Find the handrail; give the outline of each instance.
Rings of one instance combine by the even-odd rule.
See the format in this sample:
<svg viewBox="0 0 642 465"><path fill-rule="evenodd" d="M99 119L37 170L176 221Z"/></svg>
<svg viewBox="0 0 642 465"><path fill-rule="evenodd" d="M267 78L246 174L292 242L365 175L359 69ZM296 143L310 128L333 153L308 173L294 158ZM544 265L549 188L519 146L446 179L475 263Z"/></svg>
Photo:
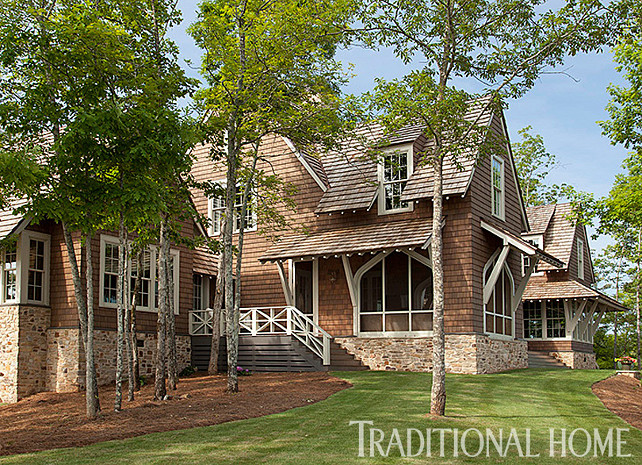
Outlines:
<svg viewBox="0 0 642 465"><path fill-rule="evenodd" d="M316 355L322 359L324 365L330 365L330 343L332 337L309 317L293 306L283 307L264 307L240 308L239 326L240 334L249 334L253 336L272 334L284 334L294 337ZM211 321L213 313L212 308L203 310L194 310L190 312L190 335L212 335L212 329ZM223 323L220 328L225 328Z"/></svg>

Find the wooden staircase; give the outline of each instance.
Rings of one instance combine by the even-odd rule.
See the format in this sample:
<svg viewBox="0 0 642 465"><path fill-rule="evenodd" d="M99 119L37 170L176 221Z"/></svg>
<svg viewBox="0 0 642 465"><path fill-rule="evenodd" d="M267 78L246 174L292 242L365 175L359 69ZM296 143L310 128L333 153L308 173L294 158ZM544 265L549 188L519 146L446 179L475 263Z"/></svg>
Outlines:
<svg viewBox="0 0 642 465"><path fill-rule="evenodd" d="M239 343L238 365L254 372L292 372L315 371L359 371L369 369L335 342L331 343L331 365L324 365L319 357L293 337L282 335L260 335L254 336L240 335ZM192 365L206 372L209 363L211 336L192 336ZM225 372L227 363L226 346L223 338L219 353L219 369Z"/></svg>
<svg viewBox="0 0 642 465"><path fill-rule="evenodd" d="M529 351L528 354L528 368L549 368L568 369L568 367L555 358L551 356L547 352Z"/></svg>

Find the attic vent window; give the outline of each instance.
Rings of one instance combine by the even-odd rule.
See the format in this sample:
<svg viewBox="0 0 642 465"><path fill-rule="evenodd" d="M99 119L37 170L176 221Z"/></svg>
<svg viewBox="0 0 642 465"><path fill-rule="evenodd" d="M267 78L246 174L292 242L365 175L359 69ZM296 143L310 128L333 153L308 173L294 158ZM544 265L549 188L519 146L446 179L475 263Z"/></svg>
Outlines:
<svg viewBox="0 0 642 465"><path fill-rule="evenodd" d="M493 155L491 165L492 168L491 173L492 204L492 214L502 220L505 220L505 209L504 176L504 164L503 160Z"/></svg>
<svg viewBox="0 0 642 465"><path fill-rule="evenodd" d="M379 179L380 183L379 202L379 214L386 214L412 210L412 203L401 200L402 193L413 170L412 149L412 145L384 152L379 167Z"/></svg>

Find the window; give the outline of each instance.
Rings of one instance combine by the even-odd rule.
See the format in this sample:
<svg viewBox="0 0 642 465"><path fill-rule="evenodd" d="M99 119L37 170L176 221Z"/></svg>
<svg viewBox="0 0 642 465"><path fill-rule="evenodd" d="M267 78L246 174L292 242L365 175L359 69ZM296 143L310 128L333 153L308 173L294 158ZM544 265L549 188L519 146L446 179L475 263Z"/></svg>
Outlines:
<svg viewBox="0 0 642 465"><path fill-rule="evenodd" d="M17 294L17 261L18 257L17 248L17 244L15 243L6 247L2 252L2 285L1 302L7 302L16 301L18 297Z"/></svg>
<svg viewBox="0 0 642 465"><path fill-rule="evenodd" d="M137 257L133 257L131 261L130 280L130 288L132 293L132 297L136 286L136 279L138 276L139 271L140 273L140 278L136 301L136 305L142 307L149 308L150 291L152 279L151 278L151 254L150 250L145 250L140 254L141 262L139 266Z"/></svg>
<svg viewBox="0 0 642 465"><path fill-rule="evenodd" d="M21 254L22 265L21 276L22 280L20 286L23 286L21 301L25 301L31 303L48 304L48 288L49 248L50 239L48 235L26 230L23 234L21 246L23 246ZM26 282L26 297L24 287Z"/></svg>
<svg viewBox="0 0 642 465"><path fill-rule="evenodd" d="M531 259L527 254L522 254L522 276L524 276L531 265ZM529 238L525 238L526 241L532 245L541 249L542 249L542 235L537 237ZM538 270L537 264L533 270L533 274L537 274Z"/></svg>
<svg viewBox="0 0 642 465"><path fill-rule="evenodd" d="M404 253L396 252L387 256L363 274L359 284L359 320L361 333L377 333L381 334L392 333L423 332L432 331L432 273L429 267Z"/></svg>
<svg viewBox="0 0 642 465"><path fill-rule="evenodd" d="M382 160L379 166L379 179L380 183L379 204L379 213L382 214L412 210L412 204L401 200L401 196L413 169L412 146L410 146L387 152L382 156Z"/></svg>
<svg viewBox="0 0 642 465"><path fill-rule="evenodd" d="M584 279L584 244L583 240L578 238L577 241L577 258L578 274L578 278L580 279Z"/></svg>
<svg viewBox="0 0 642 465"><path fill-rule="evenodd" d="M543 318L541 302L536 302L524 302L523 306L524 322L524 338L543 338Z"/></svg>
<svg viewBox="0 0 642 465"><path fill-rule="evenodd" d="M511 272L505 263L498 277L491 295L485 307L485 315L484 322L485 332L501 335L509 336L513 336L513 326L512 303L514 292L514 284ZM498 254L495 254L486 265L484 271L484 286L489 278L496 263Z"/></svg>
<svg viewBox="0 0 642 465"><path fill-rule="evenodd" d="M491 164L492 168L491 172L492 196L492 214L500 219L504 220L505 216L504 193L504 164L503 160L493 155Z"/></svg>
<svg viewBox="0 0 642 465"><path fill-rule="evenodd" d="M194 274L193 277L193 310L203 310L203 279L202 275Z"/></svg>
<svg viewBox="0 0 642 465"><path fill-rule="evenodd" d="M131 258L127 277L130 287L131 296L133 296L137 276L140 271L140 287L138 291L136 301L138 310L147 311L156 311L158 307L157 296L158 282L157 247L150 247L141 253L141 264L137 263L137 257ZM119 247L117 238L102 235L101 242L100 300L102 306L113 308L117 307L117 299L116 288L118 277ZM171 250L170 266L172 267L174 289L173 293L175 314L178 312L179 251ZM172 266L174 262L178 266ZM155 294L151 294L153 288Z"/></svg>
<svg viewBox="0 0 642 465"><path fill-rule="evenodd" d="M561 338L566 336L565 325L566 327L565 313L562 301L552 301L547 304L546 312L547 332L546 337L551 338Z"/></svg>
<svg viewBox="0 0 642 465"><path fill-rule="evenodd" d="M220 197L210 198L210 218L211 220L210 235L218 235L221 233L222 219L225 213L225 199ZM244 231L255 231L257 228L256 201L252 192L249 193L245 219ZM240 216L242 208L242 201L243 193L237 185L234 218L234 234L240 230ZM218 181L220 185L225 186L225 181Z"/></svg>
<svg viewBox="0 0 642 465"><path fill-rule="evenodd" d="M106 243L104 251L104 271L103 288L104 302L116 304L117 302L117 288L118 274L119 252L119 248L117 244Z"/></svg>

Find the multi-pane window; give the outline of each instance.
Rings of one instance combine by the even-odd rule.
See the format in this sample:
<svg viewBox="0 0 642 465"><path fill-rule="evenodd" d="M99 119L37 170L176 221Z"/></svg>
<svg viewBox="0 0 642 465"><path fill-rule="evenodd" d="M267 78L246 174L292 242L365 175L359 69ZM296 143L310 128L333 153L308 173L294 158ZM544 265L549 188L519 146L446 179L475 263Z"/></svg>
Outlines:
<svg viewBox="0 0 642 465"><path fill-rule="evenodd" d="M527 270L531 267L531 257L525 254L522 254L522 275L525 275ZM526 241L532 245L541 249L542 247L540 237L526 239ZM535 274L538 270L536 265L533 271Z"/></svg>
<svg viewBox="0 0 642 465"><path fill-rule="evenodd" d="M143 251L140 255L141 259L139 265L137 256L132 257L128 268L126 279L129 284L130 299L133 295L138 276L139 278L139 287L136 299L137 307L142 310L155 310L158 306L158 277L157 248L150 248ZM103 237L101 244L101 303L106 306L117 306L117 299L118 265L119 259L117 239ZM169 261L174 287L172 293L175 311L178 311L178 292L176 292L178 284L178 252L172 250ZM172 266L175 261L177 266Z"/></svg>
<svg viewBox="0 0 642 465"><path fill-rule="evenodd" d="M512 336L513 332L512 323L513 323L512 308L513 284L509 273L505 265L501 271L489 300L485 307L485 331L491 333ZM489 269L487 276L488 279L491 270Z"/></svg>
<svg viewBox="0 0 642 465"><path fill-rule="evenodd" d="M564 309L562 301L551 301L547 303L546 312L547 332L546 337L551 338L561 338L566 336L566 322Z"/></svg>
<svg viewBox="0 0 642 465"><path fill-rule="evenodd" d="M492 199L492 211L493 215L504 220L504 164L503 160L493 155L491 163L491 177Z"/></svg>
<svg viewBox="0 0 642 465"><path fill-rule="evenodd" d="M408 210L410 207L409 203L401 200L401 196L409 178L412 169L411 150L398 150L391 152L385 153L382 158L382 165L380 171L381 175L380 182L381 180L380 207L383 212L387 212Z"/></svg>
<svg viewBox="0 0 642 465"><path fill-rule="evenodd" d="M17 247L16 243L14 243L3 250L2 257L2 301L5 302L17 300Z"/></svg>
<svg viewBox="0 0 642 465"><path fill-rule="evenodd" d="M403 253L396 252L387 256L364 274L361 278L359 286L360 333L383 333L428 331L432 331L432 271L425 265Z"/></svg>
<svg viewBox="0 0 642 465"><path fill-rule="evenodd" d="M211 235L217 235L221 233L222 221L225 211L225 202L224 198L218 197L210 199L211 219L212 224L211 229ZM246 208L244 231L251 231L256 230L257 226L256 208L254 195L250 191ZM235 197L234 216L234 232L239 232L241 224L240 220L242 208L243 191L237 186Z"/></svg>
<svg viewBox="0 0 642 465"><path fill-rule="evenodd" d="M119 249L118 245L109 243L106 243L103 253L103 265L104 269L103 274L103 301L106 303L117 303L117 285L118 277Z"/></svg>
<svg viewBox="0 0 642 465"><path fill-rule="evenodd" d="M149 308L150 304L149 304L151 284L151 252L148 250L144 250L140 255L140 265L137 257L133 257L131 263L130 279L131 285L130 290L133 294L136 284L136 280L140 273L139 287L136 300L136 305L142 307Z"/></svg>
<svg viewBox="0 0 642 465"><path fill-rule="evenodd" d="M543 318L541 302L534 302L528 301L523 303L524 327L524 338L543 338Z"/></svg>
<svg viewBox="0 0 642 465"><path fill-rule="evenodd" d="M34 239L29 239L28 281L27 286L27 301L42 302L44 294L45 260L45 241Z"/></svg>
<svg viewBox="0 0 642 465"><path fill-rule="evenodd" d="M578 238L577 241L577 258L578 274L578 278L580 279L584 279L584 244L583 240Z"/></svg>

